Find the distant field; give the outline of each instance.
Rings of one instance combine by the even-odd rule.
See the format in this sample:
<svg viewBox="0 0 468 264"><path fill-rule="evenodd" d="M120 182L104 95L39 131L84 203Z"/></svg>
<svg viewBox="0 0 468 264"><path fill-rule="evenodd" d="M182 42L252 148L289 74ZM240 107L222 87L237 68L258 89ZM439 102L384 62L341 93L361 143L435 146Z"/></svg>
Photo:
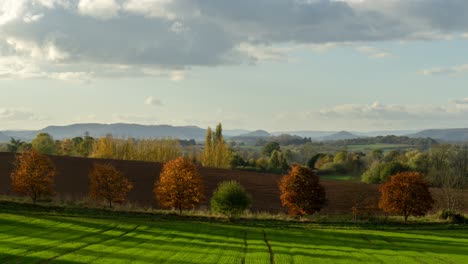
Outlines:
<svg viewBox="0 0 468 264"><path fill-rule="evenodd" d="M352 180L359 180L359 178L354 177L350 175L321 175L320 177L321 179L336 180L345 180L343 181Z"/></svg>
<svg viewBox="0 0 468 264"><path fill-rule="evenodd" d="M396 149L410 149L415 147L411 145L399 144L368 144L366 145L348 145L347 147L348 151L357 152L359 151L364 152L375 150L379 149L383 151L388 151Z"/></svg>
<svg viewBox="0 0 468 264"><path fill-rule="evenodd" d="M8 210L0 210L0 263L63 263L67 264L86 263L174 263L182 264L199 263L352 263L360 262L373 263L468 263L468 231L464 229L452 229L439 225L431 225L413 228L409 226L387 227L388 230L368 230L351 226L323 226L316 224L293 224L278 222L253 223L249 226L180 218L165 220L157 217L153 218L123 217L101 218L91 215L63 215L56 213L49 213Z"/></svg>

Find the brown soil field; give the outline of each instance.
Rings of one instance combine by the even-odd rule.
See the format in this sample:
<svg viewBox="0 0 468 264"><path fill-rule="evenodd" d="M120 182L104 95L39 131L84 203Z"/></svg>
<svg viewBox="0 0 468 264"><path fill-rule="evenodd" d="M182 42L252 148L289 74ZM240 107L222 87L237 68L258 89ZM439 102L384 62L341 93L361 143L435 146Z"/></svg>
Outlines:
<svg viewBox="0 0 468 264"><path fill-rule="evenodd" d="M86 197L88 192L88 175L94 163L111 163L124 173L135 186L128 196L128 202L141 206L158 208L153 191L153 184L158 178L163 164L146 162L97 159L57 156L51 156L52 161L54 162L58 172L55 185L57 196L72 199L82 199ZM235 180L241 183L253 197L252 211L259 212L263 211L274 213L284 211L280 203L279 197L278 182L281 177L280 175L238 170L230 170L201 167L200 171L205 183L206 195L209 198L220 181ZM379 185L366 184L350 181L328 180L321 180L322 184L325 185L328 203L321 213L326 214L350 214L354 205L360 201L367 201L375 206L379 198ZM0 194L13 195L10 186L10 176L15 158L14 154L8 153L0 153ZM439 189L431 189L436 202L433 211L441 209L440 198L441 194ZM468 201L468 190L462 194L461 200ZM466 214L468 210L466 205L461 208ZM201 207L208 205L207 200Z"/></svg>

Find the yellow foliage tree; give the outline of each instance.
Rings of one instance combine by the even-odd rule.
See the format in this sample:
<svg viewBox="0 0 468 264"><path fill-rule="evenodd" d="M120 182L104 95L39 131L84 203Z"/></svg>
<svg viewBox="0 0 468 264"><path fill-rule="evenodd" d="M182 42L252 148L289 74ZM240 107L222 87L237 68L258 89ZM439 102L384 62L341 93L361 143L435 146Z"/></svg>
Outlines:
<svg viewBox="0 0 468 264"><path fill-rule="evenodd" d="M98 158L103 158L125 160L135 160L155 162L166 162L182 155L182 149L178 140L169 138L167 139L116 139L109 135L103 138L96 140L93 146L91 157Z"/></svg>
<svg viewBox="0 0 468 264"><path fill-rule="evenodd" d="M202 165L206 167L223 168L229 168L231 165L231 161L232 157L231 152L222 134L222 126L220 122L216 128L214 133L209 126L206 133L205 142L205 146L200 158Z"/></svg>

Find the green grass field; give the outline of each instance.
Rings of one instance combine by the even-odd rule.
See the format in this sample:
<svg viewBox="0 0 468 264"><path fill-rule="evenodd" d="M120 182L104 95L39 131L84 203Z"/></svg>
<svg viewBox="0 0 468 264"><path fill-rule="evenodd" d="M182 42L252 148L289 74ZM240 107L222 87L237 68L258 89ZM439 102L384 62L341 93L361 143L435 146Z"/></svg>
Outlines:
<svg viewBox="0 0 468 264"><path fill-rule="evenodd" d="M353 152L363 152L365 153L374 150L381 150L385 152L388 151L399 149L411 149L415 147L411 145L397 144L369 144L367 145L349 145L347 146L347 150Z"/></svg>
<svg viewBox="0 0 468 264"><path fill-rule="evenodd" d="M331 263L468 263L468 230L458 227L442 225L386 226L384 230L369 230L358 226L309 224L274 221L256 221L233 224L194 218L171 217L167 218L150 215L141 217L110 212L107 218L105 212L100 214L80 213L71 214L51 210L46 211L32 210L6 209L0 206L0 263L180 263Z"/></svg>
<svg viewBox="0 0 468 264"><path fill-rule="evenodd" d="M352 175L338 174L334 174L330 175L320 175L321 180L322 179L333 180L344 180L342 181L354 180L358 181L361 179L358 177L353 177Z"/></svg>

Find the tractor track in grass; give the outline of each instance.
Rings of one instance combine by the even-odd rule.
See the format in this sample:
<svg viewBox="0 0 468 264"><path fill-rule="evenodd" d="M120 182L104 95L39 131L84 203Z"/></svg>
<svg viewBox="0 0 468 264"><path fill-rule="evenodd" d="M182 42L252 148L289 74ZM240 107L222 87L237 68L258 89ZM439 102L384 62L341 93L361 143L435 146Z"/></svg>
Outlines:
<svg viewBox="0 0 468 264"><path fill-rule="evenodd" d="M269 251L270 257L270 264L275 264L274 257L274 253L270 244L268 240L267 235L265 231L266 230L263 230L263 234L265 243L267 246Z"/></svg>
<svg viewBox="0 0 468 264"><path fill-rule="evenodd" d="M248 246L247 239L247 231L244 231L244 238L243 236L244 242L243 255L241 263L244 264L245 264L245 261L247 253Z"/></svg>
<svg viewBox="0 0 468 264"><path fill-rule="evenodd" d="M1 261L8 261L12 259L18 260L20 258L34 253L51 249L58 247L64 244L67 244L74 241L83 239L100 235L104 233L112 230L119 226L117 225L112 226L112 227L98 231L98 232L86 234L76 237L69 238L61 241L59 241L53 245L43 246L37 246L27 250L26 252L22 253L21 257L12 258L4 259Z"/></svg>
<svg viewBox="0 0 468 264"><path fill-rule="evenodd" d="M134 231L140 227L140 225L138 225L131 229L130 229L123 233L117 236L108 238L100 241L86 244L80 247L69 250L63 253L64 254L57 255L46 260L39 262L40 263L49 263L54 260L58 258L69 254L80 250L93 245L100 244L104 242L119 238L120 238Z"/></svg>

